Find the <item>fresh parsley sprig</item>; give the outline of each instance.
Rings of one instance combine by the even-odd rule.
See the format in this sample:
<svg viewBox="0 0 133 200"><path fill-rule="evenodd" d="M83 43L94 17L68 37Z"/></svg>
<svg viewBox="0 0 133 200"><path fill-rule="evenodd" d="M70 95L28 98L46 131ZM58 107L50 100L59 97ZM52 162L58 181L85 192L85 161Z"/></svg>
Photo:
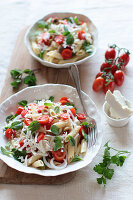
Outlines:
<svg viewBox="0 0 133 200"><path fill-rule="evenodd" d="M107 179L111 180L113 175L114 175L114 169L110 168L110 165L113 164L121 167L122 165L123 167L124 162L127 157L126 158L125 154L129 154L131 152L125 151L120 151L108 145L109 141L104 145L105 148L103 158L103 162L100 163L93 168L94 171L103 176L99 177L101 178L97 178L97 183L100 184L104 184L104 186L106 185L106 181ZM116 155L111 156L110 151L111 150L112 150L118 153L114 154Z"/></svg>

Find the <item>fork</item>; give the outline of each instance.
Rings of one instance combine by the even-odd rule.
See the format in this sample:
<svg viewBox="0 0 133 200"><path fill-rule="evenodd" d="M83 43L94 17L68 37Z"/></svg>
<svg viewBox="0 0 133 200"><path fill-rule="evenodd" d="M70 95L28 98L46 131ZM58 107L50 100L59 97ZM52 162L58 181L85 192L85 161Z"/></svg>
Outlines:
<svg viewBox="0 0 133 200"><path fill-rule="evenodd" d="M98 133L97 127L95 119L94 119L88 115L87 111L86 111L84 102L82 96L81 88L80 83L79 72L77 66L74 64L69 67L69 72L72 78L76 88L80 101L81 105L82 105L83 111L86 116L87 121L89 125L88 130L88 148L93 147L91 146L95 145Z"/></svg>

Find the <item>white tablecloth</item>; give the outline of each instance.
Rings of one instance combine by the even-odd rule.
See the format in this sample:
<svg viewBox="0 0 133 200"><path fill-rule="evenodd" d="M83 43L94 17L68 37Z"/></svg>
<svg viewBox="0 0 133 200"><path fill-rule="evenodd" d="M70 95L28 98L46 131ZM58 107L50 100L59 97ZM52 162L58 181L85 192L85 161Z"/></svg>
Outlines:
<svg viewBox="0 0 133 200"><path fill-rule="evenodd" d="M36 0L38 1L30 0L1 0L0 3L0 81L1 79L0 90L2 89L3 84L12 52L18 34L23 27L33 22L33 21L49 12L58 11L68 11L79 12L88 15L94 22L98 28L99 32L99 48L97 53L90 66L90 73L84 77L80 67L80 77L86 79L86 87L81 88L87 93L88 93L95 102L101 111L104 136L101 149L92 163L84 169L78 171L76 177L70 182L66 184L57 186L39 185L0 185L0 199L20 200L22 199L35 200L45 199L64 200L70 199L77 200L81 199L86 200L113 200L117 199L124 200L132 200L133 198L133 156L132 154L127 158L123 167L115 167L115 173L111 181L107 181L107 186L105 187L101 186L96 183L97 174L93 170L94 165L102 160L103 150L103 146L107 140L110 140L113 146L119 149L125 149L132 152L133 147L133 131L132 127L133 123L133 119L130 120L129 124L121 129L119 128L114 128L108 125L102 113L102 105L104 101L104 93L95 94L91 89L92 82L99 69L100 64L103 62L103 55L108 43L115 43L132 51L133 39L133 0L128 0L124 1L118 0L109 0L111 1L103 0L50 0L52 1L44 0ZM124 84L120 89L123 94L133 103L133 73L132 58L127 70Z"/></svg>

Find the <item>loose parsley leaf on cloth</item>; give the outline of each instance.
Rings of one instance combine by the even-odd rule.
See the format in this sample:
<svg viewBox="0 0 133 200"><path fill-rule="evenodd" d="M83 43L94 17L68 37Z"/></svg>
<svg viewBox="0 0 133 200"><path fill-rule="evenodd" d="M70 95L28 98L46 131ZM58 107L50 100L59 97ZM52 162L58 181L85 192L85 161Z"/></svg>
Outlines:
<svg viewBox="0 0 133 200"><path fill-rule="evenodd" d="M72 34L68 34L66 38L66 43L69 45L73 44L74 40L74 38Z"/></svg>
<svg viewBox="0 0 133 200"><path fill-rule="evenodd" d="M6 122L8 123L12 120L18 115L16 114L14 115L10 115L6 117Z"/></svg>
<svg viewBox="0 0 133 200"><path fill-rule="evenodd" d="M72 160L72 162L75 162L83 160L82 158L81 158L77 155L76 154Z"/></svg>
<svg viewBox="0 0 133 200"><path fill-rule="evenodd" d="M38 23L38 27L40 28L44 28L48 29L49 27L48 23L42 20L41 19Z"/></svg>
<svg viewBox="0 0 133 200"><path fill-rule="evenodd" d="M53 134L58 135L59 133L59 129L56 125L52 125L50 129L51 129L51 131Z"/></svg>
<svg viewBox="0 0 133 200"><path fill-rule="evenodd" d="M54 100L54 96L50 96L49 99L52 103Z"/></svg>
<svg viewBox="0 0 133 200"><path fill-rule="evenodd" d="M68 139L73 147L74 145L75 147L75 139L71 136L69 134Z"/></svg>
<svg viewBox="0 0 133 200"><path fill-rule="evenodd" d="M18 104L24 107L28 105L26 104L29 103L25 100L21 100L23 101L18 102Z"/></svg>
<svg viewBox="0 0 133 200"><path fill-rule="evenodd" d="M121 154L124 154L129 153L127 154L131 153L127 151L120 151L110 146L109 147L108 141L104 146L105 148L103 158L103 162L100 163L93 168L93 170L99 174L102 174L102 177L98 178L97 177L97 182L98 184L102 184L106 185L106 179L107 179L111 180L113 175L114 175L114 169L109 168L111 164L114 164L118 166L122 166L126 158L127 157ZM115 155L111 156L110 151L111 150L113 150L117 152Z"/></svg>
<svg viewBox="0 0 133 200"><path fill-rule="evenodd" d="M56 138L55 136L55 140L54 143L55 141L54 151L56 151L60 149L61 147L62 149L62 141L60 137L58 135Z"/></svg>
<svg viewBox="0 0 133 200"><path fill-rule="evenodd" d="M22 128L23 127L23 123L20 121L16 121L12 123L10 127L11 128L15 130L18 130Z"/></svg>
<svg viewBox="0 0 133 200"><path fill-rule="evenodd" d="M33 121L29 124L28 129L29 130L30 130L33 135L37 129L38 130L40 127L40 123L37 121Z"/></svg>

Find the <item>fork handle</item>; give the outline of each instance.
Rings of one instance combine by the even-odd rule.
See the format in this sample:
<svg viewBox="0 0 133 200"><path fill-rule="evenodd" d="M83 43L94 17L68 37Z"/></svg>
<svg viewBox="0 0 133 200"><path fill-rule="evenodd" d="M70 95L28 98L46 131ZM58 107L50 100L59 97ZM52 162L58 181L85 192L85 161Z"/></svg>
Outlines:
<svg viewBox="0 0 133 200"><path fill-rule="evenodd" d="M80 101L83 108L83 110L86 116L87 115L88 115L85 108L84 102L82 98L81 88L80 83L79 72L76 64L74 64L69 67L69 72L74 82L77 92L79 96Z"/></svg>

